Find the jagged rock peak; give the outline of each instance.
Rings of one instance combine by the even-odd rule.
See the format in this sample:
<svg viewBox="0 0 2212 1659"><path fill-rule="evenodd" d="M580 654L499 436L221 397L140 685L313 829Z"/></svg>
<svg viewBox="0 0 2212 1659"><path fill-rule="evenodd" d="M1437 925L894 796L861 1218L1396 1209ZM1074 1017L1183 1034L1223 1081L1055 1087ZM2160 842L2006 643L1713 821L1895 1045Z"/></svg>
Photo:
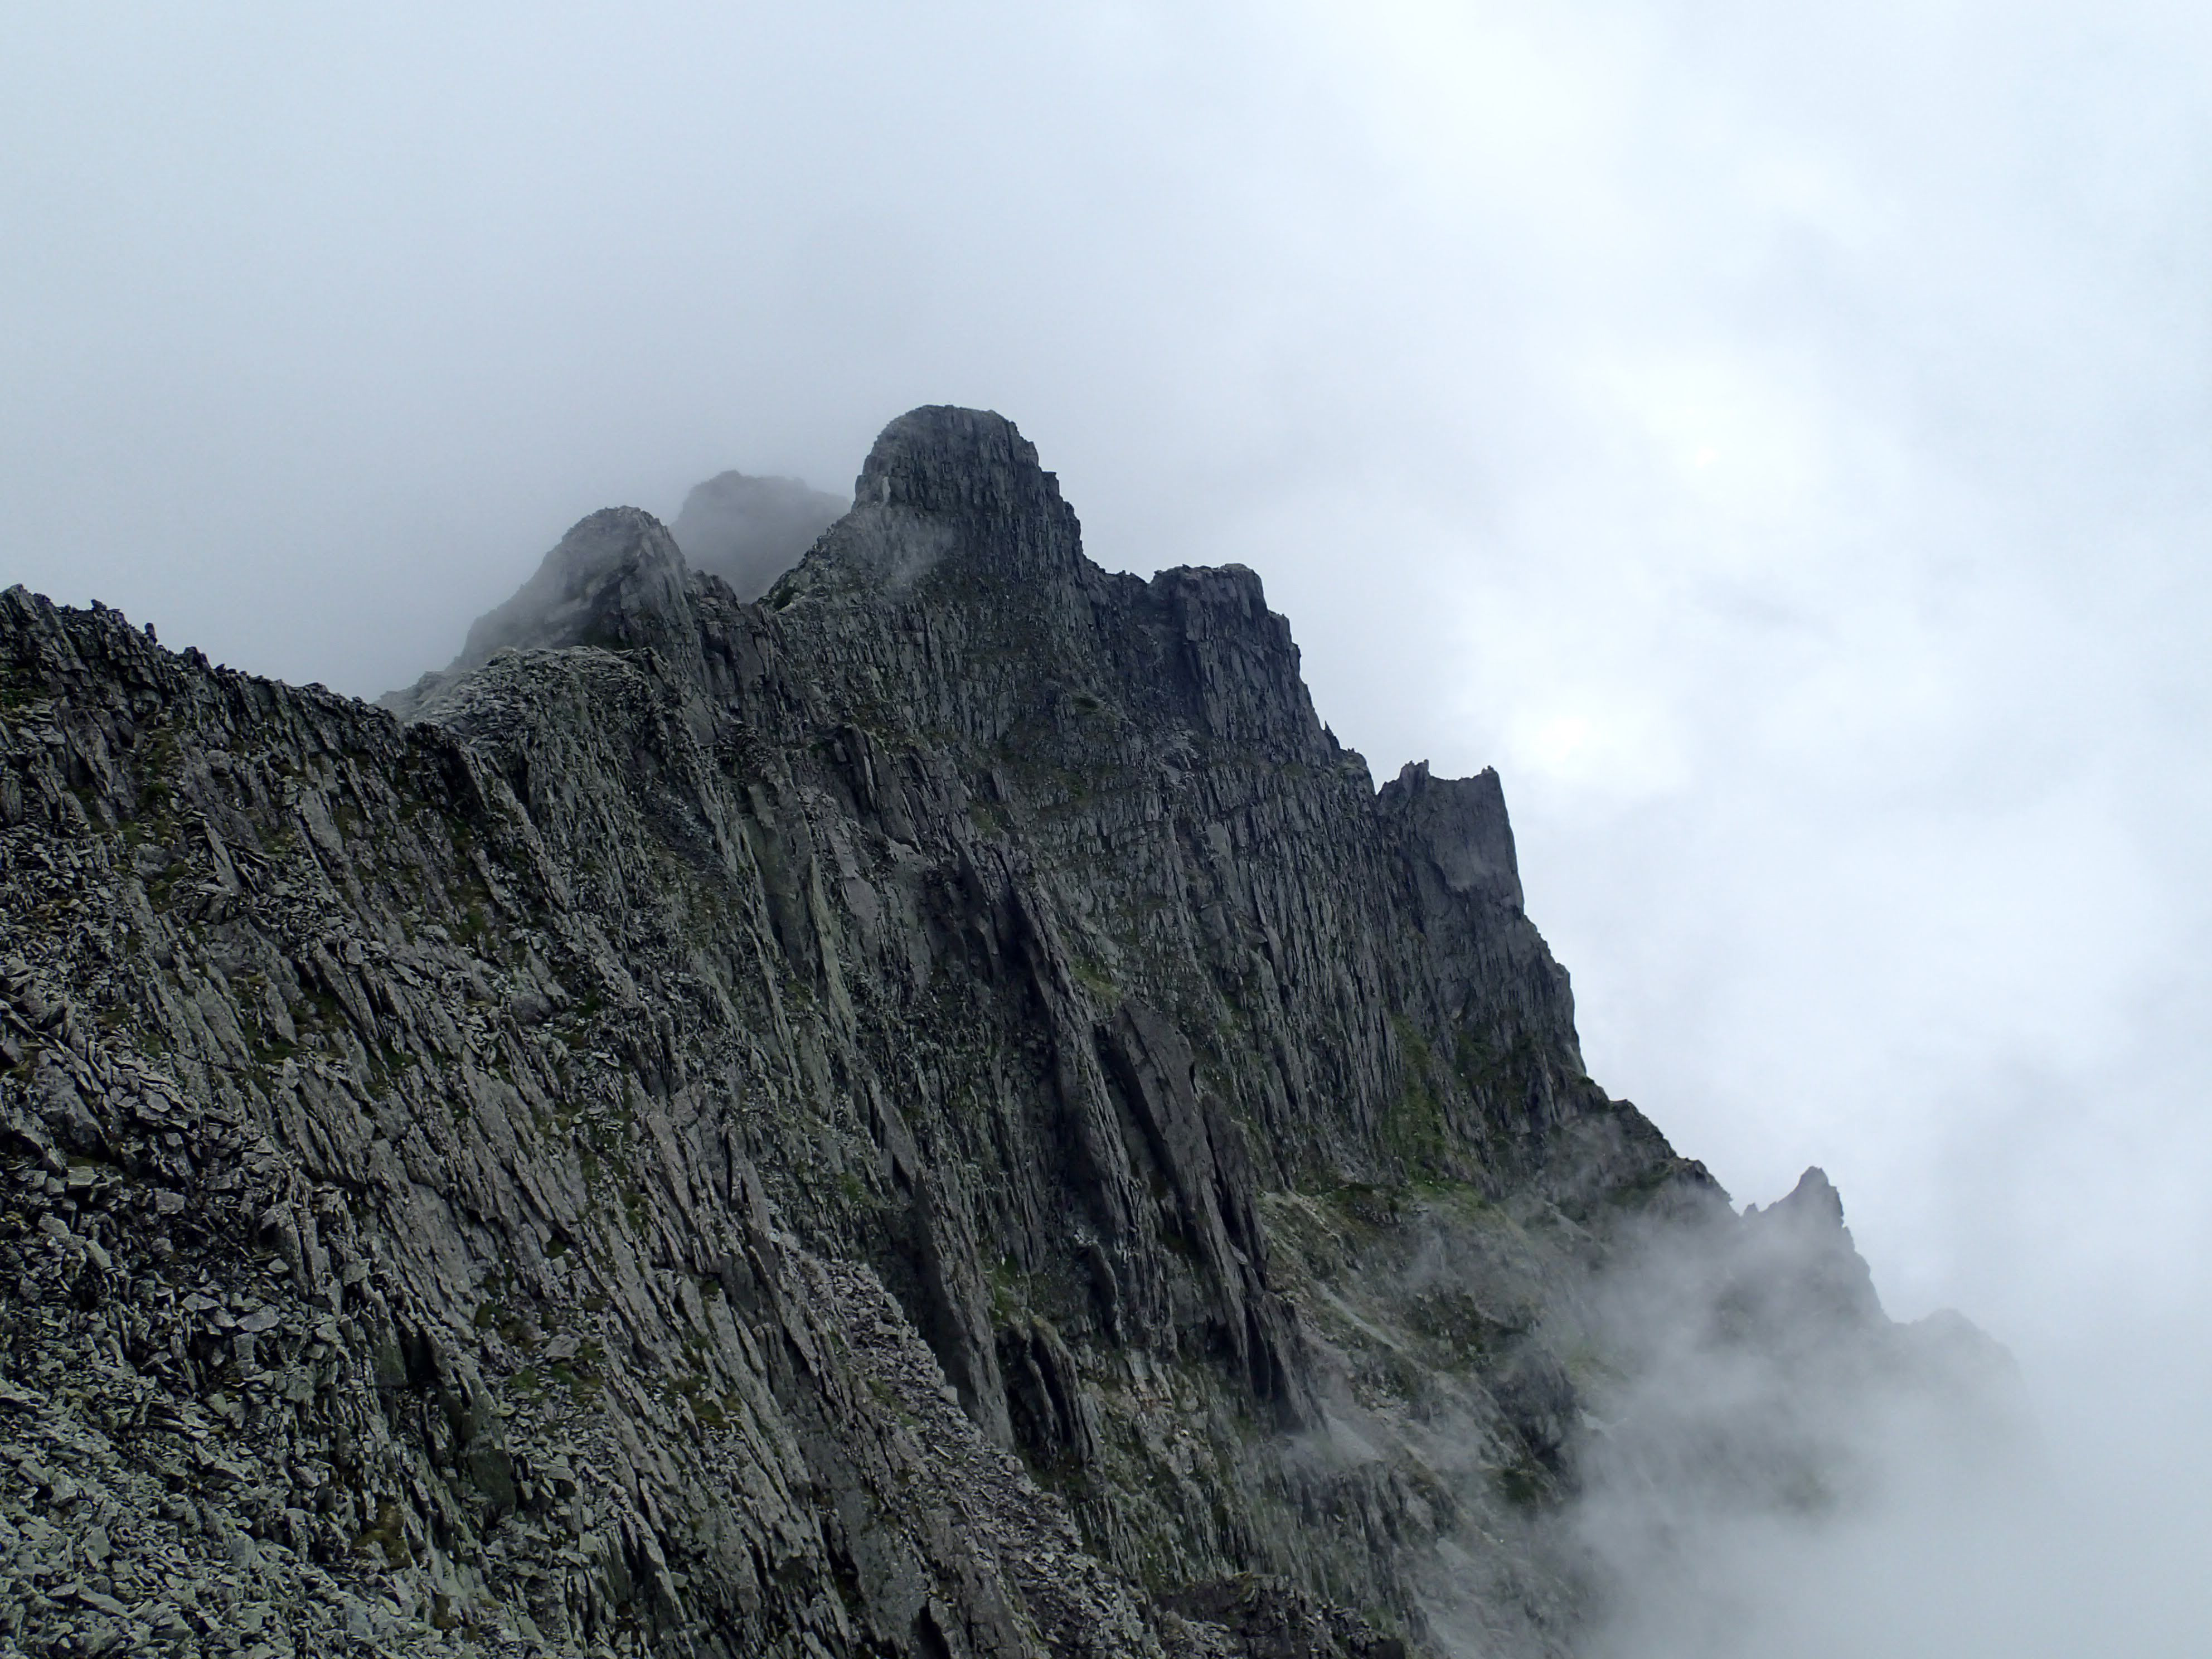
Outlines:
<svg viewBox="0 0 2212 1659"><path fill-rule="evenodd" d="M910 411L889 423L873 445L856 481L854 510L827 538L839 563L896 580L912 577L951 554L978 575L1069 577L1085 570L1078 518L1061 496L1056 476L1041 467L1036 447L1007 419L994 412L931 404Z"/></svg>
<svg viewBox="0 0 2212 1659"><path fill-rule="evenodd" d="M1808 1221L1820 1220L1838 1230L1844 1225L1844 1211L1839 1194L1820 1167L1814 1166L1807 1168L1791 1193L1771 1206L1771 1211L1801 1217Z"/></svg>
<svg viewBox="0 0 2212 1659"><path fill-rule="evenodd" d="M1569 1499L1612 1462L1639 1490L1765 1517L1832 1484L1820 1426L1900 1353L1823 1175L1750 1219L1582 1066L1568 980L1522 910L1502 789L1410 768L1381 793L1314 719L1289 631L1249 570L1111 575L1081 560L1073 516L1018 433L996 416L933 409L896 422L870 462L876 486L760 607L738 604L634 508L586 518L469 641L482 665L423 682L413 724L165 651L117 615L0 592L0 1653L191 1647L179 1583L254 1609L262 1650L450 1655L448 1624L513 1653L798 1654L849 1659L1443 1659L1472 1629L1492 1659L1562 1659L1601 1592ZM1687 1350L1692 1411L1646 1410ZM1711 1353L1765 1391L1713 1390Z"/></svg>
<svg viewBox="0 0 2212 1659"><path fill-rule="evenodd" d="M407 718L420 713L440 690L501 651L592 644L623 649L653 646L696 655L696 622L689 596L689 572L682 552L665 526L642 509L625 507L596 510L573 526L545 556L538 572L507 600L476 620L457 659L443 672L427 674L414 685L378 699L381 705Z"/></svg>
<svg viewBox="0 0 2212 1659"><path fill-rule="evenodd" d="M1858 1253L1845 1221L1841 1196L1821 1169L1810 1166L1790 1194L1761 1211L1754 1206L1747 1209L1745 1236L1751 1243L1765 1279L1759 1293L1766 1302L1789 1305L1799 1318L1808 1310L1860 1324L1870 1324L1883 1317L1869 1267Z"/></svg>
<svg viewBox="0 0 2212 1659"><path fill-rule="evenodd" d="M855 501L908 506L929 514L991 511L1034 504L1061 505L1057 477L1041 467L1037 449L1011 421L995 412L946 405L924 405L896 418L878 434L855 483Z"/></svg>
<svg viewBox="0 0 2212 1659"><path fill-rule="evenodd" d="M1427 761L1409 763L1378 793L1378 810L1401 817L1433 867L1417 872L1422 881L1439 880L1452 895L1476 893L1516 911L1524 907L1515 843L1498 774L1488 767L1471 779L1441 779L1432 776Z"/></svg>
<svg viewBox="0 0 2212 1659"><path fill-rule="evenodd" d="M729 470L700 483L689 493L672 531L691 568L720 576L743 600L756 599L803 556L817 538L847 510L844 501L791 477L749 475Z"/></svg>
<svg viewBox="0 0 2212 1659"><path fill-rule="evenodd" d="M613 507L593 512L571 528L547 555L538 573L507 602L479 618L471 629L458 666L474 666L501 650L603 641L626 645L647 644L678 614L688 617L685 559L668 529L649 514L634 507Z"/></svg>

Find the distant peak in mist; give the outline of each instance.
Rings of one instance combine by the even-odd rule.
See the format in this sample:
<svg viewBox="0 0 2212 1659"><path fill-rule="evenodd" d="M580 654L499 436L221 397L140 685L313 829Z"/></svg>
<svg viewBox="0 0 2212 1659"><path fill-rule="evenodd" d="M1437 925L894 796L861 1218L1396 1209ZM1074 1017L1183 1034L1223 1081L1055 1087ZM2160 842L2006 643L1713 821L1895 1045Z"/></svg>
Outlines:
<svg viewBox="0 0 2212 1659"><path fill-rule="evenodd" d="M1844 1209L1840 1194L1821 1168L1811 1165L1803 1173L1795 1188L1788 1194L1768 1207L1768 1213L1778 1212L1824 1219L1837 1228L1844 1225ZM1747 1215L1759 1213L1759 1206L1747 1206Z"/></svg>
<svg viewBox="0 0 2212 1659"><path fill-rule="evenodd" d="M800 560L824 529L845 514L845 502L798 479L727 471L693 487L672 526L635 507L604 508L580 520L545 556L539 568L511 598L474 622L460 654L444 671L428 673L410 687L386 693L380 703L407 717L416 715L435 690L488 660L499 651L573 643L607 629L640 643L647 637L619 619L665 619L683 610L687 568L713 574L750 603Z"/></svg>
<svg viewBox="0 0 2212 1659"><path fill-rule="evenodd" d="M847 510L844 501L793 477L754 476L728 470L691 489L671 530L690 567L720 576L743 600L757 599L804 555L817 536Z"/></svg>

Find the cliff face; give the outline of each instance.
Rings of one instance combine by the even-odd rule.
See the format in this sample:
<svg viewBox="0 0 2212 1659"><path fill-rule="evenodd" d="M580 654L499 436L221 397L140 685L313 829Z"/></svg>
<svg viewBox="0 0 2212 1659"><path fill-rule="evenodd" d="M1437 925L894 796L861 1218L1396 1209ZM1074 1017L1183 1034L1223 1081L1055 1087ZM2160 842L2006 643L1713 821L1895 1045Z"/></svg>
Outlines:
<svg viewBox="0 0 2212 1659"><path fill-rule="evenodd" d="M166 653L115 614L0 595L1 1137L5 1142L0 1419L17 1476L1 1521L0 1638L418 1650L961 1656L1569 1652L1593 1583L1549 1520L1573 1485L1598 1279L1638 1229L1735 1226L1711 1182L1583 1073L1567 981L1525 915L1498 778L1446 781L1414 765L1382 789L1315 718L1287 626L1243 568L1106 574L1030 446L998 416L929 408L893 422L865 463L853 508L758 605L690 570L659 524L628 508L586 519L455 665L381 709Z"/></svg>

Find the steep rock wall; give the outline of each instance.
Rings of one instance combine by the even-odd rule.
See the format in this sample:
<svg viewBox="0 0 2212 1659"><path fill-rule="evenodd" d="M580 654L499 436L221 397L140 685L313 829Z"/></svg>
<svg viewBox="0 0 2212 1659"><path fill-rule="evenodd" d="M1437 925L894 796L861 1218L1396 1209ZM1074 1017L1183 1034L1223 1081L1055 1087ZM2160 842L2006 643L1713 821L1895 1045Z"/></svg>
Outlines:
<svg viewBox="0 0 2212 1659"><path fill-rule="evenodd" d="M1314 715L1288 629L1246 569L1103 573L1030 446L998 416L932 408L892 423L863 466L852 511L757 605L692 571L648 516L622 508L587 519L458 665L380 709L163 653L117 616L0 595L0 905L6 918L7 1394L33 1455L46 1511L5 1522L16 1572L0 1628L209 1643L242 1619L301 1645L747 1654L1347 1654L1464 1650L1468 1585L1480 1585L1486 1651L1565 1652L1587 1589L1542 1522L1571 1484L1579 1383L1562 1351L1625 1216L1726 1217L1710 1180L1583 1073L1566 978L1524 915L1499 784L1407 771L1381 792Z"/></svg>

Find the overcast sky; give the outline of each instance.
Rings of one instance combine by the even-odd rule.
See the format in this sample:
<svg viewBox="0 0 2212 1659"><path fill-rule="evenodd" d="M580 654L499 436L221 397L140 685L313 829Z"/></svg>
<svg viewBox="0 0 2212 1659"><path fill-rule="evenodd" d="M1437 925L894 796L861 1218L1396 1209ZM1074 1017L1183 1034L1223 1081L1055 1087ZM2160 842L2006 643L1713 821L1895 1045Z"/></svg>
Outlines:
<svg viewBox="0 0 2212 1659"><path fill-rule="evenodd" d="M1778 1196L1809 1162L1828 1169L1894 1310L1960 1304L2045 1370L2210 1387L2212 883L2212 8L2154 0L1276 4L8 7L0 37L0 581L112 604L232 665L370 696L441 663L577 516L611 502L672 514L690 483L729 465L846 489L876 429L922 401L996 407L1036 440L1110 568L1243 560L1293 621L1322 715L1386 777L1407 758L1503 772L1534 915L1576 975L1592 1067L1746 1200Z"/></svg>

